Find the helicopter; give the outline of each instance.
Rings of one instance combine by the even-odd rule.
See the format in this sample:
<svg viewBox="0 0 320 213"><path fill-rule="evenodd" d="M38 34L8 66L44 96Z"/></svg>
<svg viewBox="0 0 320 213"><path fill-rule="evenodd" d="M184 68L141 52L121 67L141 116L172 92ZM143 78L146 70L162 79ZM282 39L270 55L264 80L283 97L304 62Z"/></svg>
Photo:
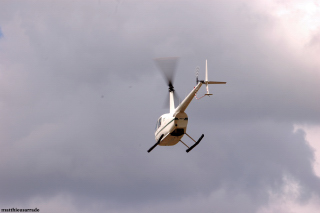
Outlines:
<svg viewBox="0 0 320 213"><path fill-rule="evenodd" d="M164 75L166 81L169 88L169 113L161 115L157 121L155 131L155 138L156 142L148 151L148 153L152 151L155 147L160 146L171 146L176 145L179 141L187 147L186 152L189 152L198 145L204 136L203 133L196 142L186 131L188 122L188 117L185 111L191 102L198 92L202 85L206 85L206 91L208 92L201 97L209 96L213 95L209 93L209 84L226 84L226 82L216 81L208 81L208 70L207 61L206 59L205 80L198 80L198 72L196 75L196 86L192 90L179 105L175 108L175 92L173 84L173 79L177 62L179 57L170 57L166 58L158 58L154 59L154 60ZM186 135L195 143L191 146L189 146L181 140L184 135Z"/></svg>

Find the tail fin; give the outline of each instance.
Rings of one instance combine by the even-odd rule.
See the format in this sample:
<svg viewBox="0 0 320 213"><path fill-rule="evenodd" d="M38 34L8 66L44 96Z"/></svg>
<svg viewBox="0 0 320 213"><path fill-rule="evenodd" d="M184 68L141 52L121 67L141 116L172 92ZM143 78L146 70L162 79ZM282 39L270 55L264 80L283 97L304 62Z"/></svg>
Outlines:
<svg viewBox="0 0 320 213"><path fill-rule="evenodd" d="M205 79L204 83L206 84L206 88L207 92L208 93L204 94L208 96L213 95L209 93L209 89L208 84L226 84L226 82L214 81L208 81L208 72L207 63L207 59L206 62L206 68Z"/></svg>
<svg viewBox="0 0 320 213"><path fill-rule="evenodd" d="M207 59L206 62L206 66L205 81L207 93L205 95L209 96L213 94L211 94L209 93L209 89L208 85L207 81L208 83L208 74L207 63Z"/></svg>

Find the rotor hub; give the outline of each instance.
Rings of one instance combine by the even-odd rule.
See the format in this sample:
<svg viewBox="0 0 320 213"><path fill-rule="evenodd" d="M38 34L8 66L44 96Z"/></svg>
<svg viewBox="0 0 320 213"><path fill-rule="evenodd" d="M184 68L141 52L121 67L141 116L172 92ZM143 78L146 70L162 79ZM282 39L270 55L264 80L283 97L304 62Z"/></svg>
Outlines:
<svg viewBox="0 0 320 213"><path fill-rule="evenodd" d="M175 91L173 86L171 82L168 86L169 86L169 92L174 92Z"/></svg>

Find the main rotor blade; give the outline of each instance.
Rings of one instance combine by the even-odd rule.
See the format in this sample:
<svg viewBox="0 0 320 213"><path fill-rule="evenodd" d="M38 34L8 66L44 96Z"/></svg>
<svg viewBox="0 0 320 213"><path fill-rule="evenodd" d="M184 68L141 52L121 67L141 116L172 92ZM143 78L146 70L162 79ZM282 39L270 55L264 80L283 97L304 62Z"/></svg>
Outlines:
<svg viewBox="0 0 320 213"><path fill-rule="evenodd" d="M154 59L155 63L160 70L161 70L164 77L168 86L172 86L174 78L174 75L176 71L177 63L179 59L179 57L166 57L164 58L156 58Z"/></svg>

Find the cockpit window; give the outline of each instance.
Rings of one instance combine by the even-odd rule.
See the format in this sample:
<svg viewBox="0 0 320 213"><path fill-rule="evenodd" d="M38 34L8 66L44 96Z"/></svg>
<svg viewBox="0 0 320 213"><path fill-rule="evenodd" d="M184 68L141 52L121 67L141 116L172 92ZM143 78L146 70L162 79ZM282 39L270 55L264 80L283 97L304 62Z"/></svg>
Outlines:
<svg viewBox="0 0 320 213"><path fill-rule="evenodd" d="M161 122L162 118L159 118L157 122L155 130L156 128L156 130L161 126Z"/></svg>

